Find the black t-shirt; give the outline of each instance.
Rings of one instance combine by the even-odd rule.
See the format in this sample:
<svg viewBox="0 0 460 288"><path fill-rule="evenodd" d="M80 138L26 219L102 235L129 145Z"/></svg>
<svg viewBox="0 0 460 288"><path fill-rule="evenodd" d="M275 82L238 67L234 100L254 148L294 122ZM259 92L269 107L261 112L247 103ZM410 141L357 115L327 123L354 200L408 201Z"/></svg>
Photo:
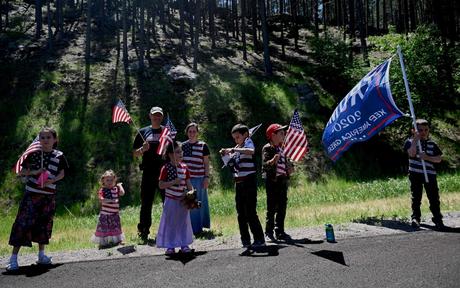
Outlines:
<svg viewBox="0 0 460 288"><path fill-rule="evenodd" d="M157 149L159 145L159 141L163 126L161 128L155 129L150 126L148 126L140 129L135 138L133 145L133 149L139 149L143 144L143 140L139 134L140 133L144 139L148 142L150 146L149 150L145 151L142 158L141 170L157 170L159 171L164 163L164 161L161 156L157 154Z"/></svg>

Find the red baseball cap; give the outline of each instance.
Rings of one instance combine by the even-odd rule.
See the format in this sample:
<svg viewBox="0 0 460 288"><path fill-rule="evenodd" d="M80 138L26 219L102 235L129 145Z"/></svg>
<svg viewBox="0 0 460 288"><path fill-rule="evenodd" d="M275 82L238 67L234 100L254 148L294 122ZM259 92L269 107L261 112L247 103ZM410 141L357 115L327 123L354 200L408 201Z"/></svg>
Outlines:
<svg viewBox="0 0 460 288"><path fill-rule="evenodd" d="M280 130L286 130L288 129L288 125L283 126L279 124L275 123L276 124L271 124L266 130L266 136L268 140L270 140L273 133L274 133Z"/></svg>

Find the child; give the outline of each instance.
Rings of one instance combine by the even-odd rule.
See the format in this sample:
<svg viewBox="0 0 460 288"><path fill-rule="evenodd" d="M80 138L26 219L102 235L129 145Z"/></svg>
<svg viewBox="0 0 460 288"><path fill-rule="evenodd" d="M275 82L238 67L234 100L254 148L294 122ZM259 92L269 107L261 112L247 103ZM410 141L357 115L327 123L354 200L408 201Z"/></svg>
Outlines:
<svg viewBox="0 0 460 288"><path fill-rule="evenodd" d="M165 200L163 210L157 235L156 243L158 248L166 248L165 255L171 255L175 253L175 248L180 246L180 251L185 253L192 252L189 246L193 241L193 236L190 218L190 213L186 206L182 202L185 196L185 192L186 188L190 190L193 189L190 179L190 174L186 165L181 162L183 158L182 154L182 150L179 142L173 141L173 143L168 145L166 152L166 163L161 169L159 180L159 189L165 189Z"/></svg>
<svg viewBox="0 0 460 288"><path fill-rule="evenodd" d="M38 259L37 264L42 264L47 265L52 263L51 257L46 256L44 252L45 248L51 238L55 208L55 204L56 182L64 178L65 171L68 167L67 162L62 152L55 149L57 145L57 132L51 128L43 128L39 134L39 139L42 150L30 153L22 164L22 168L20 172L20 176L26 176L27 180L25 188L25 193L19 207L17 216L11 231L9 242L13 247L12 255L6 268L8 272L20 269L19 268L17 257L21 246L26 246L31 247L33 242L38 243L39 247ZM44 183L40 183L39 179L43 179Z"/></svg>
<svg viewBox="0 0 460 288"><path fill-rule="evenodd" d="M266 136L269 141L262 149L263 165L263 172L266 183L267 202L266 225L265 234L268 239L275 242L274 233L275 230L277 240L291 241L291 237L284 231L284 222L286 213L287 201L288 179L293 172L293 166L285 156L282 146L284 142L285 135L285 131L289 127L278 124L271 124L266 131Z"/></svg>
<svg viewBox="0 0 460 288"><path fill-rule="evenodd" d="M251 239L248 228L248 225L253 235L254 241L252 245L254 247L265 246L264 234L256 211L257 203L257 189L256 168L254 156L255 148L253 143L249 136L249 130L247 126L241 124L237 124L232 128L231 133L234 140L237 145L233 148L222 148L219 152L223 155L230 155L232 164L234 168L234 175L236 193L235 198L237 213L239 227L242 244L245 248L251 246Z"/></svg>
<svg viewBox="0 0 460 288"><path fill-rule="evenodd" d="M440 211L439 191L436 176L435 163L440 163L442 153L438 146L433 140L429 139L429 125L427 120L417 118L416 123L418 132L413 131L413 137L405 141L404 150L409 154L409 176L411 193L412 209L412 227L416 228L420 228L421 213L420 209L423 190L424 185L430 205L430 209L433 216L432 220L436 226L437 229L441 230L445 228L442 219L443 217ZM421 160L425 160L426 171L428 176L428 183L425 182L422 164ZM422 151L419 151L417 142L421 141Z"/></svg>
<svg viewBox="0 0 460 288"><path fill-rule="evenodd" d="M98 194L101 205L101 209L95 234L93 235L92 240L95 243L101 248L108 246L117 245L124 240L124 235L122 231L119 213L119 196L123 196L125 193L121 183L116 183L117 177L112 170L106 170L100 178L100 182L103 187L99 189Z"/></svg>

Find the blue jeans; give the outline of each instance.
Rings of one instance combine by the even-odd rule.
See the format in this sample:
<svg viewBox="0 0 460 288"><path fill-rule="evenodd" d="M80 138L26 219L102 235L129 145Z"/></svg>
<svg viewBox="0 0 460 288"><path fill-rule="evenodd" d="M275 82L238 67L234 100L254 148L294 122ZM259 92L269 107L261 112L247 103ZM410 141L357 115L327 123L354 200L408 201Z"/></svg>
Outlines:
<svg viewBox="0 0 460 288"><path fill-rule="evenodd" d="M200 202L201 200L201 208L195 209L190 210L190 215L193 233L196 234L202 232L204 228L210 228L210 214L209 209L207 189L204 189L203 185L204 177L193 177L190 178L192 185L197 191L197 197Z"/></svg>

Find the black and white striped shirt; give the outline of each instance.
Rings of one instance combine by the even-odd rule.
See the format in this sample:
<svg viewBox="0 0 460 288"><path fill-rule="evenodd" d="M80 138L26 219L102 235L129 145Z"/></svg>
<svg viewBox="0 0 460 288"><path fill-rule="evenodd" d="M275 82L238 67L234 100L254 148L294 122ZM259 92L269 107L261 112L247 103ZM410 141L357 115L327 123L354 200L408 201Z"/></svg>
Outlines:
<svg viewBox="0 0 460 288"><path fill-rule="evenodd" d="M429 139L427 140L420 140L422 148L422 150L426 155L431 156L438 156L442 155L442 152L436 143ZM416 157L409 157L409 173L418 173L423 174L423 169L421 160L418 155L420 152L417 144L417 153ZM426 170L428 174L436 175L436 170L433 162L425 161ZM413 139L407 139L404 145L404 151L408 151L412 144Z"/></svg>
<svg viewBox="0 0 460 288"><path fill-rule="evenodd" d="M43 161L43 166L49 173L48 179L54 179L58 175L61 170L68 168L67 162L62 152L58 150L54 149L50 152L37 151L30 154L26 159L22 165L24 169L37 170L41 168ZM41 187L38 183L38 175L34 176L29 176L26 185L26 191L35 193L48 194L54 194L56 191L56 185L55 183L44 186L46 187Z"/></svg>
<svg viewBox="0 0 460 288"><path fill-rule="evenodd" d="M236 164L235 171L233 174L235 181L239 181L244 180L248 175L256 173L256 167L255 162L254 155L246 154L235 152L232 156L235 160ZM255 149L253 141L249 137L245 139L243 146L237 148L248 148Z"/></svg>

